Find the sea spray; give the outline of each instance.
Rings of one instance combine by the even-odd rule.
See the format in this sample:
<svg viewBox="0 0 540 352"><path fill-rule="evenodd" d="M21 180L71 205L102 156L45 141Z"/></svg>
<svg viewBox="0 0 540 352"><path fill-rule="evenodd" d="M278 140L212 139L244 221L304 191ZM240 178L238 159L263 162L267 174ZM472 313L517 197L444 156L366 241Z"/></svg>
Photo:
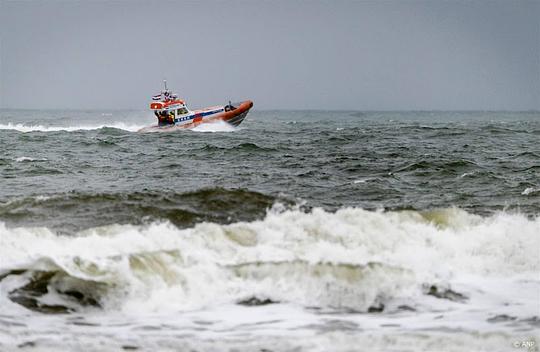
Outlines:
<svg viewBox="0 0 540 352"><path fill-rule="evenodd" d="M0 124L0 130L13 130L26 133L33 132L57 132L62 131L66 132L85 131L96 130L106 128L111 128L135 132L144 126L140 125L128 124L121 122L114 122L109 124L89 125L63 126L57 126L51 125L47 126L43 125L32 125L28 124L16 123Z"/></svg>

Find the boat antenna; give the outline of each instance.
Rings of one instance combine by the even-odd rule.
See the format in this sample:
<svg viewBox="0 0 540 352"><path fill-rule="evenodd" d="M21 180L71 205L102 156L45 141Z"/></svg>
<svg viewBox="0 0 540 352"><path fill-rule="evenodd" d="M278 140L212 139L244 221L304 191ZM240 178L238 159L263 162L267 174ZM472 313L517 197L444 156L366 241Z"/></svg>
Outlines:
<svg viewBox="0 0 540 352"><path fill-rule="evenodd" d="M165 90L167 90L167 83L166 79L163 80L164 84Z"/></svg>

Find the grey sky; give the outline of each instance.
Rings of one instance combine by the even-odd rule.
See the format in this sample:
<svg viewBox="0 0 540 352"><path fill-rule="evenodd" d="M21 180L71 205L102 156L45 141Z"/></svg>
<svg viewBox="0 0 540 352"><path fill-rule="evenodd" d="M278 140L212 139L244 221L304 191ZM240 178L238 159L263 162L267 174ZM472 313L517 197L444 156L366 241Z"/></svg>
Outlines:
<svg viewBox="0 0 540 352"><path fill-rule="evenodd" d="M184 97L192 108L249 98L261 109L453 110L479 109L486 110L517 110L540 109L540 1L223 1L170 2L130 1L0 1L0 108L147 108L149 97L161 89L161 80L166 77L170 87Z"/></svg>

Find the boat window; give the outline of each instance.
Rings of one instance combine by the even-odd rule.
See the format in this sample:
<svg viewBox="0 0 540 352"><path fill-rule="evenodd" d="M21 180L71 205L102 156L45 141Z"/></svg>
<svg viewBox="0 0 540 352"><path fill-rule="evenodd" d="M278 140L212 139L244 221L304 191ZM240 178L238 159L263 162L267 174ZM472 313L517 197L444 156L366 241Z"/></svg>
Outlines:
<svg viewBox="0 0 540 352"><path fill-rule="evenodd" d="M188 113L187 109L184 107L183 107L179 109L178 108L177 113L178 115L182 115Z"/></svg>

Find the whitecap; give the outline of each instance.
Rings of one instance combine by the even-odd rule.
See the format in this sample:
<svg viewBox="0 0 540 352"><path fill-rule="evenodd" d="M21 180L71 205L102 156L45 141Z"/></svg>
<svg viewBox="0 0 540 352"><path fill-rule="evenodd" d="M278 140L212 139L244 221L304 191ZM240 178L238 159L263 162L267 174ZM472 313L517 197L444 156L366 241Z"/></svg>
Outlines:
<svg viewBox="0 0 540 352"><path fill-rule="evenodd" d="M124 130L132 132L135 132L145 126L131 124L127 124L122 122L116 122L111 124L89 125L67 126L54 126L34 125L30 125L19 123L15 124L11 123L4 124L0 124L0 130L14 130L25 133L30 132L54 132L63 131L70 132L84 130L95 130L105 128L112 128Z"/></svg>
<svg viewBox="0 0 540 352"><path fill-rule="evenodd" d="M43 158L35 158L23 156L13 159L17 162L23 162L40 161L46 161L49 159Z"/></svg>
<svg viewBox="0 0 540 352"><path fill-rule="evenodd" d="M524 195L530 195L536 193L540 191L540 188L527 187L521 194Z"/></svg>
<svg viewBox="0 0 540 352"><path fill-rule="evenodd" d="M462 178L472 176L476 173L474 171L472 172L467 172L459 176L459 178Z"/></svg>

